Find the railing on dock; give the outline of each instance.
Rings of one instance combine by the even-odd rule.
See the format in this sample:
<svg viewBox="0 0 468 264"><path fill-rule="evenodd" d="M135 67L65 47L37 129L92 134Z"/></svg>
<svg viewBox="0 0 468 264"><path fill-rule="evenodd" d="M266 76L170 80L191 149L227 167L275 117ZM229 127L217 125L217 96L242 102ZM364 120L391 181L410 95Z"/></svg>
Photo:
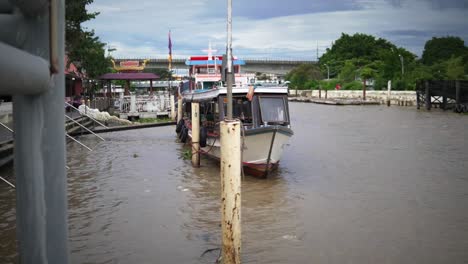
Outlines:
<svg viewBox="0 0 468 264"><path fill-rule="evenodd" d="M119 100L118 104L119 104L120 113L141 112L166 112L170 111L171 104L170 103L170 94L167 92L157 92L151 95L137 95L125 96ZM132 96L135 96L134 108L133 110L132 103Z"/></svg>

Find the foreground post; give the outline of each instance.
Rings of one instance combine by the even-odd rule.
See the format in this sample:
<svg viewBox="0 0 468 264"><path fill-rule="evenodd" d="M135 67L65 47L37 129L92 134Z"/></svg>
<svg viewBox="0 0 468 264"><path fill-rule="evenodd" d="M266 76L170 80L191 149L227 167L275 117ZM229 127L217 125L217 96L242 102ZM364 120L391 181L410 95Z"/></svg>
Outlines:
<svg viewBox="0 0 468 264"><path fill-rule="evenodd" d="M197 102L193 102L191 106L192 118L192 166L196 167L200 167L200 143L199 145L200 139L200 126L199 107L199 103Z"/></svg>
<svg viewBox="0 0 468 264"><path fill-rule="evenodd" d="M392 83L390 79L388 82L387 98L387 106L390 107L391 103L391 83Z"/></svg>
<svg viewBox="0 0 468 264"><path fill-rule="evenodd" d="M16 213L18 250L20 263L36 263L41 264L68 263L67 190L67 182L65 168L66 156L65 152L64 109L63 105L65 81L64 73L65 9L65 0L53 0L49 1L14 1L18 7L25 15L22 19L26 22L27 28L19 31L11 38L16 39L22 34L27 38L22 49L37 57L50 62L51 75L47 79L47 85L43 86L43 82L34 83L29 76L17 81L15 76L11 76L7 79L0 78L2 86L9 86L9 82L14 83L20 83L25 87L36 88L36 92L17 91L13 94L14 136L15 143L14 164L16 179ZM29 65L30 61L20 60L11 65ZM38 73L49 68L47 64L37 69ZM0 66L0 72L5 71ZM1 15L6 17L10 15Z"/></svg>
<svg viewBox="0 0 468 264"><path fill-rule="evenodd" d="M222 121L220 125L221 139L220 137L221 151L221 177L222 199L222 261L226 264L241 263L240 255L241 247L241 139L240 135L241 129L241 125L240 121L231 121Z"/></svg>
<svg viewBox="0 0 468 264"><path fill-rule="evenodd" d="M175 115L175 106L174 95L170 95L170 99L171 115L171 119L174 120L175 120L176 116Z"/></svg>

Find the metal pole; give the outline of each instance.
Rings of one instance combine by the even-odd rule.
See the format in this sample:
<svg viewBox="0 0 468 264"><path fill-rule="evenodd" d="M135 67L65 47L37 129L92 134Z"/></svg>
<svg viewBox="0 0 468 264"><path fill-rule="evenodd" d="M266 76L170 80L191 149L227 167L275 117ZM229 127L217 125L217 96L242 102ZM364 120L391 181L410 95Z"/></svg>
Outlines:
<svg viewBox="0 0 468 264"><path fill-rule="evenodd" d="M241 121L223 121L220 123L221 167L222 213L222 259L223 263L228 264L241 263L241 136Z"/></svg>
<svg viewBox="0 0 468 264"><path fill-rule="evenodd" d="M200 124L199 107L199 103L194 101L191 105L192 121L192 166L195 167L200 167Z"/></svg>
<svg viewBox="0 0 468 264"><path fill-rule="evenodd" d="M0 121L0 125L7 129L8 130L12 133L13 133L13 130L1 122Z"/></svg>
<svg viewBox="0 0 468 264"><path fill-rule="evenodd" d="M68 138L77 143L83 147L89 150L90 151L92 151L92 149L87 146L74 138L67 134L66 133L67 138Z"/></svg>
<svg viewBox="0 0 468 264"><path fill-rule="evenodd" d="M67 183L65 167L66 158L65 151L65 133L64 128L65 118L63 112L64 89L65 85L64 76L65 4L64 0L50 0L51 11L39 14L31 11L25 19L28 27L27 40L24 46L25 50L44 59L49 60L50 33L49 29L50 23L56 23L56 35L57 73L53 74L47 91L43 93L34 95L13 95L14 135L15 144L14 163L17 187L16 211L17 215L17 230L18 248L20 263L57 264L64 264L69 263L67 213ZM36 6L36 1L16 1L22 3L27 8L32 9L27 5Z"/></svg>
<svg viewBox="0 0 468 264"><path fill-rule="evenodd" d="M2 177L0 175L0 179L2 180L10 186L14 188L16 188L15 185L14 185Z"/></svg>
<svg viewBox="0 0 468 264"><path fill-rule="evenodd" d="M400 54L399 54L401 65L402 77L403 79L404 73L404 59L402 55Z"/></svg>
<svg viewBox="0 0 468 264"><path fill-rule="evenodd" d="M233 105L232 92L233 81L232 74L232 67L233 69L232 60L232 0L228 0L228 4L227 25L227 72L226 76L227 80L227 114L226 116L228 120L232 120L233 118L233 109L232 103Z"/></svg>
<svg viewBox="0 0 468 264"><path fill-rule="evenodd" d="M81 124L72 118L66 115L65 116L66 118L77 124L81 127L88 131L89 132L103 141L105 141L105 139L103 139L103 138L92 131L85 126Z"/></svg>
<svg viewBox="0 0 468 264"><path fill-rule="evenodd" d="M326 63L325 65L327 68L327 80L331 79L330 78L330 72L329 67Z"/></svg>

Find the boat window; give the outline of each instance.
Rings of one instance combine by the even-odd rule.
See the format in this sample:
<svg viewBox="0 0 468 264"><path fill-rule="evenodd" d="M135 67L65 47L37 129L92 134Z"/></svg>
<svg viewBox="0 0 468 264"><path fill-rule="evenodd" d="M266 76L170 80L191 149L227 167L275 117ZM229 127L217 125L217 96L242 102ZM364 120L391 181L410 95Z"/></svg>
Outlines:
<svg viewBox="0 0 468 264"><path fill-rule="evenodd" d="M234 97L233 100L233 118L238 118L244 123L252 123L252 113L251 102L249 101L244 97ZM226 115L227 111L227 98L225 97L223 98L224 104L224 112Z"/></svg>
<svg viewBox="0 0 468 264"><path fill-rule="evenodd" d="M267 122L270 123L282 123L287 122L287 118L284 100L282 97L260 97L259 100L260 104L261 116L263 123Z"/></svg>

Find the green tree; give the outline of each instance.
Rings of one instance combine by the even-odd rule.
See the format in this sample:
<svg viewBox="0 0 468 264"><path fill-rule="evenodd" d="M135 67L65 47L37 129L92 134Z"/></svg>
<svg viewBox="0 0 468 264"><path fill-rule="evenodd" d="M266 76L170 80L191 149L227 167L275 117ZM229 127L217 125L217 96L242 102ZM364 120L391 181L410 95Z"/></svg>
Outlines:
<svg viewBox="0 0 468 264"><path fill-rule="evenodd" d="M290 87L297 89L308 89L313 88L308 86L315 84L309 81L314 81L321 80L323 76L320 69L317 65L311 64L303 64L296 67L288 73L285 77L285 79L291 82Z"/></svg>
<svg viewBox="0 0 468 264"><path fill-rule="evenodd" d="M452 57L451 59L447 61L447 68L446 72L447 76L447 79L452 80L466 79L465 78L465 68L463 62L463 57Z"/></svg>
<svg viewBox="0 0 468 264"><path fill-rule="evenodd" d="M66 40L66 51L69 58L69 62L75 62L79 69L84 69L89 77L95 78L109 70L110 62L105 56L104 48L105 44L100 41L93 31L88 31L81 27L82 23L95 18L100 13L88 13L86 9L86 5L91 4L94 0L71 0L66 2L66 24L65 28Z"/></svg>
<svg viewBox="0 0 468 264"><path fill-rule="evenodd" d="M460 37L448 36L439 38L435 37L425 43L424 50L422 56L422 62L426 65L430 66L436 63L450 59L452 56L457 57L465 55L467 52L467 47L465 47L464 41Z"/></svg>
<svg viewBox="0 0 468 264"><path fill-rule="evenodd" d="M357 75L357 68L353 61L354 60L346 60L344 64L338 77L341 80L344 82L351 82L355 80Z"/></svg>

